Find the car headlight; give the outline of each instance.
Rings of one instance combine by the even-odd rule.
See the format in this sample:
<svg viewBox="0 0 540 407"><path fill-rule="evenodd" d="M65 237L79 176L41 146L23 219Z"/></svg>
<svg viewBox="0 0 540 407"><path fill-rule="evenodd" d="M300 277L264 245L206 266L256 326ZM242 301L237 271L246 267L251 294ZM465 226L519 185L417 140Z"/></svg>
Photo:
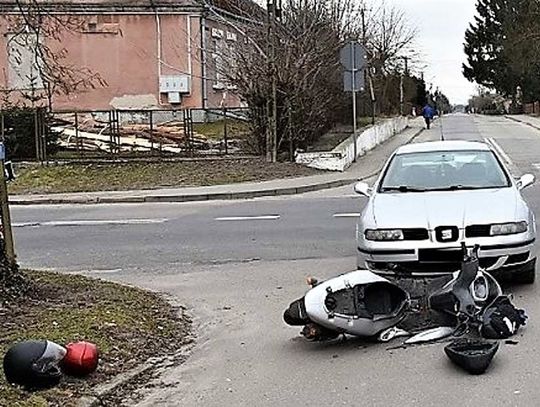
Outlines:
<svg viewBox="0 0 540 407"><path fill-rule="evenodd" d="M514 222L510 223L498 224L491 225L490 230L490 235L493 236L506 235L522 233L527 231L528 227L527 222L523 221L521 222Z"/></svg>
<svg viewBox="0 0 540 407"><path fill-rule="evenodd" d="M398 229L390 229L386 230L381 229L377 230L366 230L365 235L367 240L378 241L389 241L404 240L404 235L402 230Z"/></svg>

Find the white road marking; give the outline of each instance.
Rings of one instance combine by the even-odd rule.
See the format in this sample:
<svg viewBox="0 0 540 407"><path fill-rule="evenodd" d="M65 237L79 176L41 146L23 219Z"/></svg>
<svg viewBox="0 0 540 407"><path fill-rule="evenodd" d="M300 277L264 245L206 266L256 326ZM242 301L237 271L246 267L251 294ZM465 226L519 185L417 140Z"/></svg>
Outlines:
<svg viewBox="0 0 540 407"><path fill-rule="evenodd" d="M498 153L502 158L508 165L512 166L514 165L512 161L499 144L491 137L485 139L488 143L492 145L492 146Z"/></svg>
<svg viewBox="0 0 540 407"><path fill-rule="evenodd" d="M337 213L332 216L335 218L356 218L360 217L361 214L359 213Z"/></svg>
<svg viewBox="0 0 540 407"><path fill-rule="evenodd" d="M214 219L217 221L248 221L269 220L276 220L280 219L280 215L264 215L262 216L252 216L230 217L220 217Z"/></svg>
<svg viewBox="0 0 540 407"><path fill-rule="evenodd" d="M534 167L535 169L540 171L540 163L533 163L532 165L533 169Z"/></svg>
<svg viewBox="0 0 540 407"><path fill-rule="evenodd" d="M104 269L88 270L84 270L80 273L95 274L111 274L118 273L124 271L120 268L118 269Z"/></svg>
<svg viewBox="0 0 540 407"><path fill-rule="evenodd" d="M92 226L115 225L130 225L153 224L160 224L168 221L168 219L162 218L158 218L156 219L123 219L101 220L73 220L53 221L37 222L15 223L12 225L15 227L29 227L52 226Z"/></svg>

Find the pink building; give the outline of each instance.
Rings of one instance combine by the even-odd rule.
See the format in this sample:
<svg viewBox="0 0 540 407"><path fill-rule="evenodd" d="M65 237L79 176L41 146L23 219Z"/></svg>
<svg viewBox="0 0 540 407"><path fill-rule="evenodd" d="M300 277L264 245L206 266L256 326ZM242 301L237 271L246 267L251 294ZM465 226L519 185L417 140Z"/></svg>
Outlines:
<svg viewBox="0 0 540 407"><path fill-rule="evenodd" d="M235 18L234 11L225 9L227 1L219 1L220 7L208 7L207 1L184 0L60 0L53 2L38 0L47 13L74 16L82 22L80 30L61 32L61 42L50 46L63 48L67 51L65 63L77 67L84 67L97 74L106 82L106 86L53 97L54 110L160 109L185 108L239 107L241 103L233 88L224 84L216 66L219 62L215 49L232 46L240 39L240 34L226 20ZM31 80L35 55L10 40L13 35L11 21L19 12L15 2L0 2L0 91L28 91L29 87L43 85L39 76Z"/></svg>

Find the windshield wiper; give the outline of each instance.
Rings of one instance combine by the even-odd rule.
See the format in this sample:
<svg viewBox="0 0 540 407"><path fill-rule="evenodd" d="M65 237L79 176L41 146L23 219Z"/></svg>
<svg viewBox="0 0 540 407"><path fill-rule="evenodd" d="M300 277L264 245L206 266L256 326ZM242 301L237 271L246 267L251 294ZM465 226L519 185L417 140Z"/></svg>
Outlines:
<svg viewBox="0 0 540 407"><path fill-rule="evenodd" d="M390 192L394 191L406 193L404 192L424 192L428 190L425 188L416 187L404 186L397 186L395 187L384 187L380 190L383 192Z"/></svg>
<svg viewBox="0 0 540 407"><path fill-rule="evenodd" d="M460 185L454 185L446 187L428 189L428 191L446 191L465 190L469 190L482 189L485 187L475 186L470 186L464 185L458 184Z"/></svg>

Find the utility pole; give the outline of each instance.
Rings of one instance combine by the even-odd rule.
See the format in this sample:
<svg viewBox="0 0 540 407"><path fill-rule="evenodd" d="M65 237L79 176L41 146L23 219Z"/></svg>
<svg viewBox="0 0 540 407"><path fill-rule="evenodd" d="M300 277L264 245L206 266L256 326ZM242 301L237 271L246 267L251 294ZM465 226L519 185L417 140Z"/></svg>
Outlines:
<svg viewBox="0 0 540 407"><path fill-rule="evenodd" d="M403 57L404 61L404 72L401 73L400 78L400 115L403 116L404 114L404 75L408 75L408 57L405 56Z"/></svg>
<svg viewBox="0 0 540 407"><path fill-rule="evenodd" d="M356 99L357 95L356 82L357 69L356 64L355 44L353 41L351 48L351 60L353 64L352 68L352 98L353 120L353 129L354 151L354 157L353 162L357 162L357 106Z"/></svg>
<svg viewBox="0 0 540 407"><path fill-rule="evenodd" d="M267 0L267 39L266 37L267 45L267 57L266 55L267 63L267 67L269 75L273 78L273 66L271 58L272 50L272 45L271 43L273 35L272 24L271 22L272 18L271 14L272 14L273 5L272 0ZM267 118L266 135L266 162L272 162L272 153L273 149L272 144L272 112L273 114L272 101L270 95L268 95L266 103L266 114Z"/></svg>
<svg viewBox="0 0 540 407"><path fill-rule="evenodd" d="M267 34L267 41L268 47L267 54L269 75L271 79L271 95L267 101L267 111L268 123L266 137L266 160L269 162L277 162L277 149L278 143L277 139L278 127L277 118L278 114L277 99L277 77L276 44L276 20L281 17L281 0L267 0L267 23L268 27Z"/></svg>
<svg viewBox="0 0 540 407"><path fill-rule="evenodd" d="M405 74L401 73L400 78L400 115L403 116L404 112L404 75Z"/></svg>
<svg viewBox="0 0 540 407"><path fill-rule="evenodd" d="M371 107L372 113L372 124L375 125L375 108L376 102L374 89L371 70L371 67L369 63L369 54L368 56L368 62L367 67L368 79L370 90ZM365 9L363 6L361 11L362 29L362 40L364 48L368 51L367 42L366 24L365 19Z"/></svg>
<svg viewBox="0 0 540 407"><path fill-rule="evenodd" d="M405 56L403 58L405 62L405 72L406 76L409 76L408 63L409 57Z"/></svg>
<svg viewBox="0 0 540 407"><path fill-rule="evenodd" d="M273 47L273 65L272 88L273 110L273 132L272 130L273 141L272 162L277 162L278 142L278 97L277 93L278 71L276 45L278 38L276 30L276 22L282 22L282 0L273 0L274 9L273 10L273 37L272 41Z"/></svg>
<svg viewBox="0 0 540 407"><path fill-rule="evenodd" d="M16 256L15 257L14 243L9 206L7 185L5 171L5 143L4 145L5 131L4 117L2 114L0 126L0 213L2 224L2 233L4 240L7 259L11 265L15 264Z"/></svg>

